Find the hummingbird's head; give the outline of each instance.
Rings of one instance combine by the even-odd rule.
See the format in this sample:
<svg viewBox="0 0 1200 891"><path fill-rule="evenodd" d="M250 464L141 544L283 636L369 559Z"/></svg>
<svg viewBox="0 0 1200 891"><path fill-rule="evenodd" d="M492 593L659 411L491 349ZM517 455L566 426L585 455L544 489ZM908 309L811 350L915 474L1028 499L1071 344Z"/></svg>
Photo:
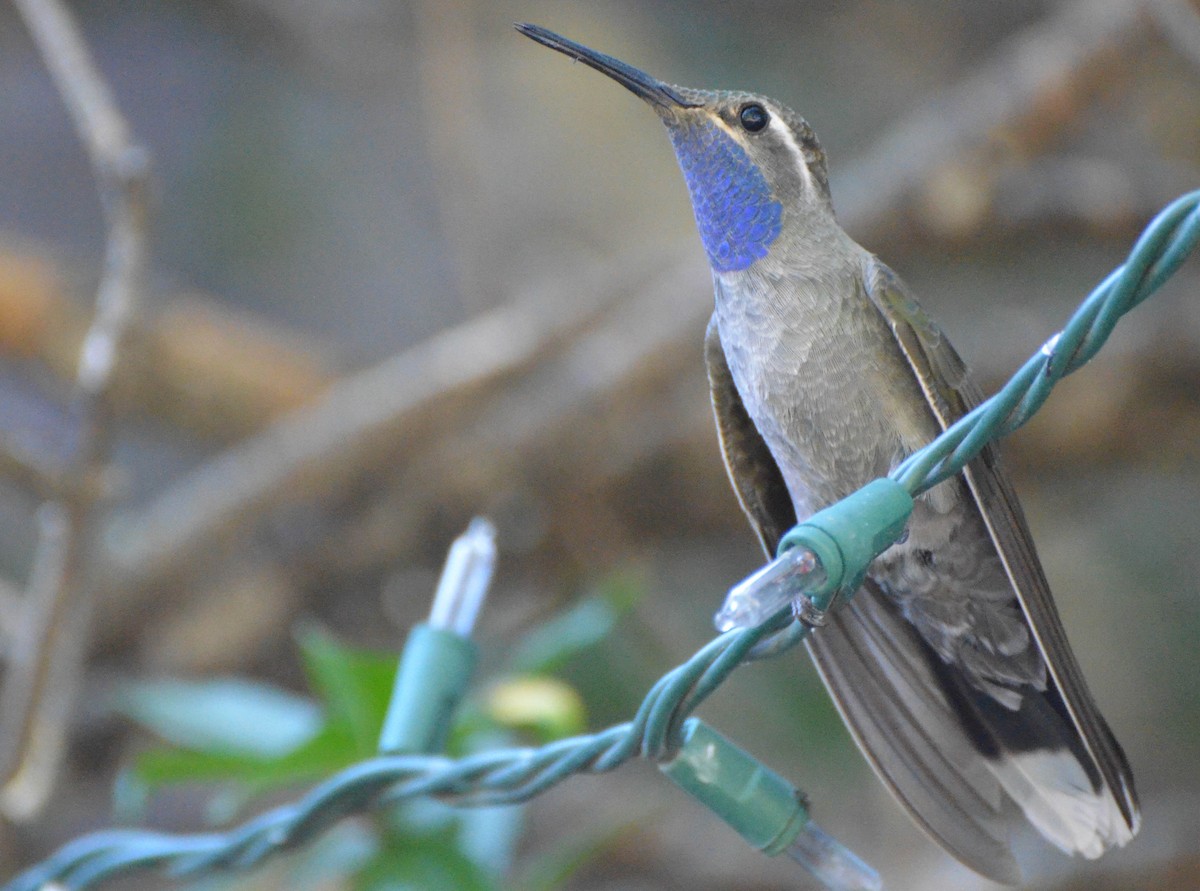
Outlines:
<svg viewBox="0 0 1200 891"><path fill-rule="evenodd" d="M772 99L748 93L698 90L668 85L610 56L601 54L538 26L522 24L516 28L534 40L586 64L616 80L649 104L668 128L669 134L690 192L697 225L712 268L718 272L738 271L766 255L783 230L787 213L811 220L816 214L832 219L825 157L811 128L801 117Z"/></svg>

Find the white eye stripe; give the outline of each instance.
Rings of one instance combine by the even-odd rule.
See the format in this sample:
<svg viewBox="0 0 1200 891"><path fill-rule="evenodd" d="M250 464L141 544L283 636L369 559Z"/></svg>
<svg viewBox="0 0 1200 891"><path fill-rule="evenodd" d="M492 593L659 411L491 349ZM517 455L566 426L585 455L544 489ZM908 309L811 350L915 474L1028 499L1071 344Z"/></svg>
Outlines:
<svg viewBox="0 0 1200 891"><path fill-rule="evenodd" d="M783 143L791 152L795 163L801 171L807 188L811 191L814 187L811 173L805 155L797 143L791 130L777 113L768 107L770 118L770 127L780 138Z"/></svg>

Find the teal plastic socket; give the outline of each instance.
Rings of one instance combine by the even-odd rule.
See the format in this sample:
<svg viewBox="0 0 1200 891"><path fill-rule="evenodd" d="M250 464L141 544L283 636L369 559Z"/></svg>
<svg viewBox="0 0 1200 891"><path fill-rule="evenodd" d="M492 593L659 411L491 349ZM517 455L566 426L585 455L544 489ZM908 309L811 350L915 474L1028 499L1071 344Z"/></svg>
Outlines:
<svg viewBox="0 0 1200 891"><path fill-rule="evenodd" d="M660 765L660 769L678 785L721 817L753 846L771 856L787 850L809 821L809 815L801 795L789 782L697 718L690 718L682 724L683 745L676 757Z"/></svg>
<svg viewBox="0 0 1200 891"><path fill-rule="evenodd" d="M844 499L816 513L787 532L779 543L778 554L800 545L809 549L819 558L828 578L819 589L808 594L813 609L826 611L840 591L853 592L861 583L870 562L890 546L902 535L913 508L913 498L902 485L888 477L873 481Z"/></svg>
<svg viewBox="0 0 1200 891"><path fill-rule="evenodd" d="M391 700L381 733L379 751L383 754L404 754L442 752L456 710L467 690L477 658L477 649L470 640L452 632L426 624L418 624L410 632L399 663Z"/></svg>

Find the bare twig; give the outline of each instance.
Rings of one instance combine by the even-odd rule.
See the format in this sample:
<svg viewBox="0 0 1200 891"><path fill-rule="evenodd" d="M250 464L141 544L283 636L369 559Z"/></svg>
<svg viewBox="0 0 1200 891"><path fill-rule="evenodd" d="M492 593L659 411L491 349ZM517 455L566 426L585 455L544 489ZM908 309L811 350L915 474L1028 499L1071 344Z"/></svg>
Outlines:
<svg viewBox="0 0 1200 891"><path fill-rule="evenodd" d="M43 505L39 513L40 535L26 595L25 616L18 632L0 700L0 778L0 806L10 818L21 819L33 816L47 798L60 757L86 648L93 596L91 567L99 499L94 481L101 477L109 459L111 440L109 390L117 358L140 296L146 261L146 234L148 154L132 142L127 125L89 54L76 24L59 0L15 0L89 155L104 206L108 233L104 272L97 292L94 320L85 337L79 359L73 405L78 428L60 496Z"/></svg>

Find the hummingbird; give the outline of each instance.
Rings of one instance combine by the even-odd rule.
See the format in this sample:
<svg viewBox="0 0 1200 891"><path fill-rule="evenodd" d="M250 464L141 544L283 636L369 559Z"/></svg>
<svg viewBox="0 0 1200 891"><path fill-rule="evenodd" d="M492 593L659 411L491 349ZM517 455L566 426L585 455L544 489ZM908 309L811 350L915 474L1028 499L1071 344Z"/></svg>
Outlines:
<svg viewBox="0 0 1200 891"><path fill-rule="evenodd" d="M699 90L675 86L536 25L518 24L519 32L614 79L647 103L665 125L686 183L714 284L715 300L704 351L717 430L731 484L766 552L773 557L780 537L797 522L887 473L979 403L983 397L951 343L891 269L846 234L834 216L825 154L808 122L772 98L745 92ZM1130 841L1139 828L1140 813L1129 763L1098 709L1072 652L1014 489L991 446L961 474L918 496L904 537L873 561L858 593L833 611L806 641L813 660L852 735L874 770L919 826L962 863L992 880L1014 885L1021 879L1012 848L1013 831L1026 822L1062 851L1091 858Z"/></svg>

